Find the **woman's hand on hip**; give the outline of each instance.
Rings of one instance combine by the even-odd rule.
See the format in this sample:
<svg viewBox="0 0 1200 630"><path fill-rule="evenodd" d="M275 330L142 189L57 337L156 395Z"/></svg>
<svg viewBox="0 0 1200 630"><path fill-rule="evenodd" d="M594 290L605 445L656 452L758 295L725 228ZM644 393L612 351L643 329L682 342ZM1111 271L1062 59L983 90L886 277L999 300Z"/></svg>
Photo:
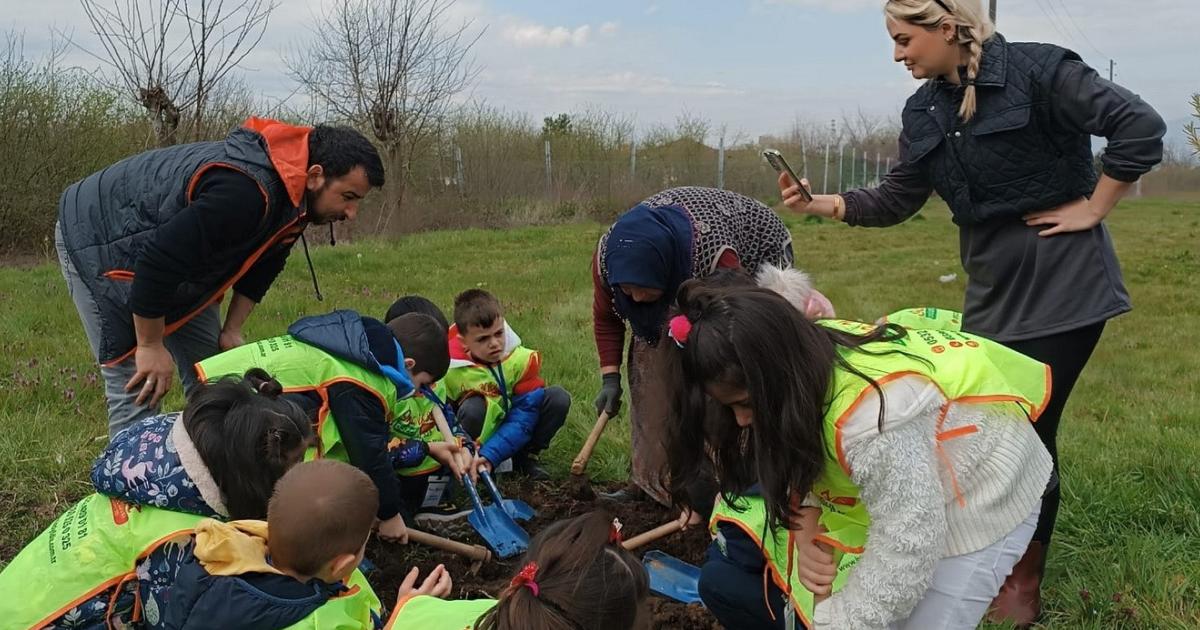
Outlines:
<svg viewBox="0 0 1200 630"><path fill-rule="evenodd" d="M1091 200L1084 197L1049 210L1025 215L1023 219L1027 226L1051 226L1039 232L1039 236L1047 237L1062 233L1086 231L1097 225L1107 216L1108 212Z"/></svg>

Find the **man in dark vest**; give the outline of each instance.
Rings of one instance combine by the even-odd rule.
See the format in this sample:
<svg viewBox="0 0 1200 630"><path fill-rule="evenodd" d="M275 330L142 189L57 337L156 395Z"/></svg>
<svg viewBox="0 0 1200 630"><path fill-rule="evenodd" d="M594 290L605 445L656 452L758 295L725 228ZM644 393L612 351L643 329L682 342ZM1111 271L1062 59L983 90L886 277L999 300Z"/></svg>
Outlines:
<svg viewBox="0 0 1200 630"><path fill-rule="evenodd" d="M158 403L171 386L176 365L186 391L195 384L193 364L214 354L243 344L242 325L284 266L292 246L308 224L328 224L356 217L359 202L371 189L384 185L383 164L368 139L352 129L332 126L302 127L252 117L222 141L194 143L150 151L122 160L68 187L61 197L55 237L62 271L105 381L110 436L138 420L157 412ZM222 298L232 290L223 325L219 314Z"/></svg>

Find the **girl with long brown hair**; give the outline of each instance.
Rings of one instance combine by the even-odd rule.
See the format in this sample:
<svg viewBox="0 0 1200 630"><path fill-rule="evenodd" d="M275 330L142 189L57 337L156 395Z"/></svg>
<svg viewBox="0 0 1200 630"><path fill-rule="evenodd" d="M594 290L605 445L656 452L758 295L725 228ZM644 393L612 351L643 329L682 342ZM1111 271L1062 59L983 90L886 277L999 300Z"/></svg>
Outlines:
<svg viewBox="0 0 1200 630"><path fill-rule="evenodd" d="M959 229L962 264L968 275L962 329L990 338L1051 366L1055 388L1049 406L1035 428L1058 466L1057 434L1062 412L1074 385L1101 337L1106 321L1132 309L1105 219L1136 181L1162 159L1165 124L1156 111L1128 89L1102 78L1073 51L1048 43L1006 41L983 12L979 0L888 0L884 5L888 33L894 44L894 60L903 64L913 78L926 80L903 107L898 163L877 186L804 200L796 183L784 176L779 183L785 204L795 211L829 217L855 226L884 227L899 224L918 212L934 191L946 202ZM1034 541L996 601L997 617L1026 626L1041 614L1040 584L1061 495L1057 481L1045 497ZM1109 140L1095 169L1092 135Z"/></svg>

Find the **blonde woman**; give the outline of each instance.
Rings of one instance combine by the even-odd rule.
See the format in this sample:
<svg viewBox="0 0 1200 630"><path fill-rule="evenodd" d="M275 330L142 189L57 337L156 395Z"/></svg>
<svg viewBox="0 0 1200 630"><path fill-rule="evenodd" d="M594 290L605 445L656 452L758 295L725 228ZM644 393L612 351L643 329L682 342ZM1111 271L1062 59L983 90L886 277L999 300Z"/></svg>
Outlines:
<svg viewBox="0 0 1200 630"><path fill-rule="evenodd" d="M903 107L898 163L877 187L803 199L796 184L785 175L779 181L785 204L794 210L868 227L895 226L915 214L934 191L949 205L960 233L961 261L969 277L965 298L963 330L987 336L1052 367L1054 392L1047 409L1034 426L1057 464L1056 436L1062 410L1074 384L1100 338L1107 320L1132 309L1104 219L1135 181L1161 160L1164 123L1154 110L1129 90L1103 79L1073 52L1051 44L1007 42L982 13L978 0L889 0L884 7L887 31L894 42L894 56L916 79L927 79ZM994 601L996 616L1025 626L1040 616L1040 585L1060 497L1056 474L1046 492L1032 543ZM1091 135L1109 139L1096 174L1091 147Z"/></svg>

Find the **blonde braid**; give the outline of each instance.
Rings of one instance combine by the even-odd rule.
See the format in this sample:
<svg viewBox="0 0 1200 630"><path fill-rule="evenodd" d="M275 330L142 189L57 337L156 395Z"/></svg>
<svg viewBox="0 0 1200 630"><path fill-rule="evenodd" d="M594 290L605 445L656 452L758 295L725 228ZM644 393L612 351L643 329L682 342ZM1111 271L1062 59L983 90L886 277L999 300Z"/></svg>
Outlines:
<svg viewBox="0 0 1200 630"><path fill-rule="evenodd" d="M935 29L947 19L955 24L955 43L968 51L967 82L959 114L964 123L973 117L977 108L977 92L974 83L980 69L984 42L990 39L995 33L994 25L983 11L979 0L962 1L958 0L888 0L883 10L890 18L921 26L929 30Z"/></svg>
<svg viewBox="0 0 1200 630"><path fill-rule="evenodd" d="M967 83L959 113L961 119L965 122L969 121L976 113L977 103L977 89L975 83L980 68L983 49L983 39L978 28L971 25L960 25L957 29L959 33L958 43L967 46L969 56L967 66Z"/></svg>

